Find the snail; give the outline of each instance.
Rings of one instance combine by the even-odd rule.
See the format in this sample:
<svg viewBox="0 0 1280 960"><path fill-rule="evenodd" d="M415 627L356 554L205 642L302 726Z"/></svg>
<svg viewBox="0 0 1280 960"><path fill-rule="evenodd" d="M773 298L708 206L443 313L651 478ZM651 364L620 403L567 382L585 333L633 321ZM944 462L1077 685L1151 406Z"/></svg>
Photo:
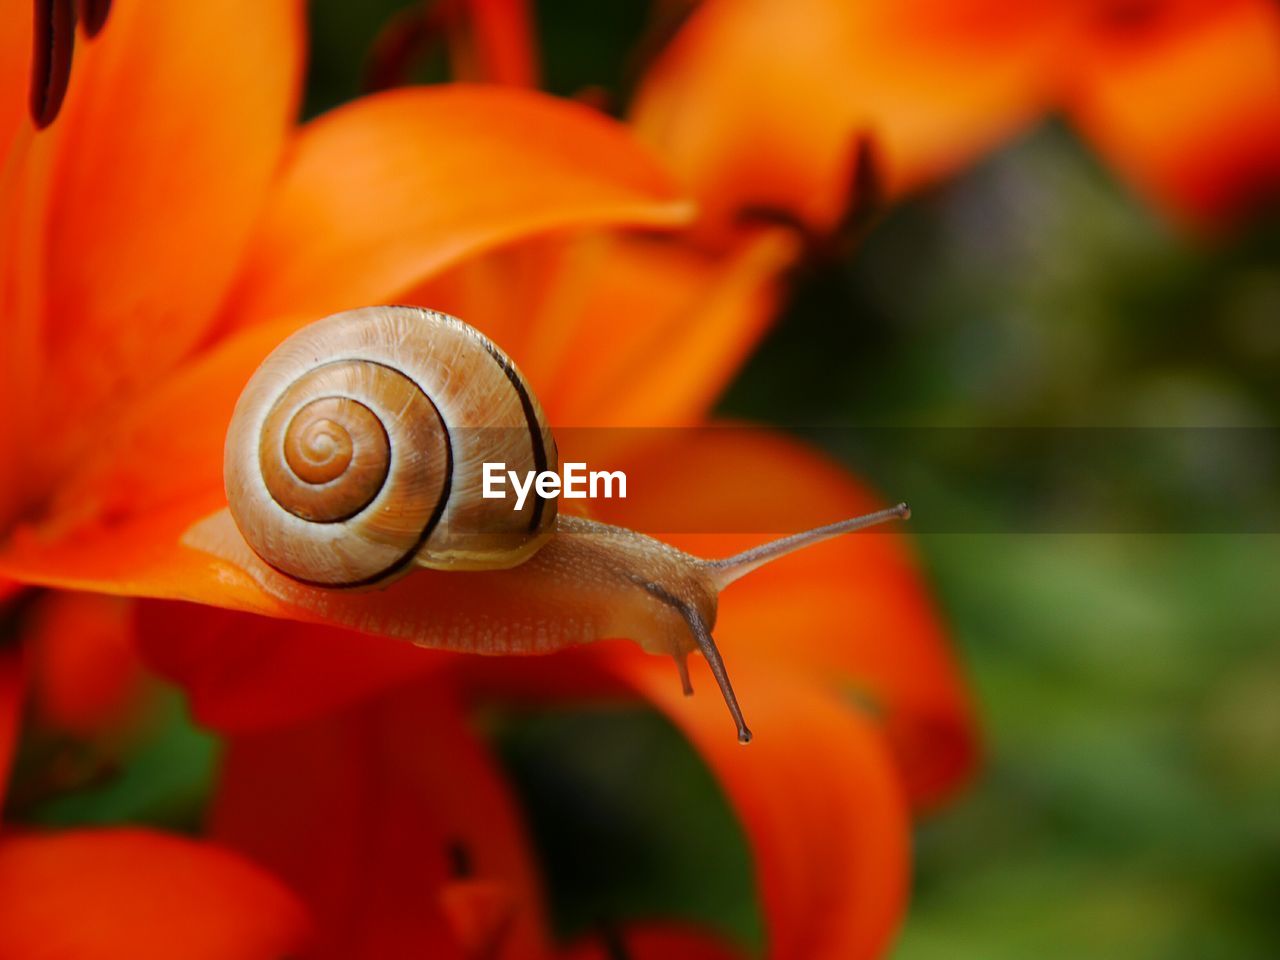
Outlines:
<svg viewBox="0 0 1280 960"><path fill-rule="evenodd" d="M284 578L324 590L384 587L420 566L462 577L488 576L503 594L538 599L536 617L485 616L486 652L546 651L609 636L628 636L648 651L674 657L685 694L692 693L686 659L696 649L707 659L743 743L751 737L713 636L719 591L767 562L819 541L910 514L905 504L800 533L724 559L704 560L634 531L558 512L556 498L531 494L519 510L510 498L481 497L483 464L496 462L540 472L558 467L557 445L538 401L511 360L480 332L454 317L415 307L387 306L349 310L305 326L279 344L247 382L229 423L223 473L230 512L243 540L258 558ZM475 649L444 633L414 638L429 645ZM473 618L462 629L481 629Z"/></svg>

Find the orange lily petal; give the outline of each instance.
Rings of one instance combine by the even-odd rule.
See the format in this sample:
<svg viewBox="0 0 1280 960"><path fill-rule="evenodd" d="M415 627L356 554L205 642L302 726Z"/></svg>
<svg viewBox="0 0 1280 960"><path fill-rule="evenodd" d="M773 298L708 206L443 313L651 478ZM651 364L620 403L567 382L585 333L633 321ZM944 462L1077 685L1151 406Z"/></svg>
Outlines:
<svg viewBox="0 0 1280 960"><path fill-rule="evenodd" d="M93 431L82 416L116 394L149 384L204 336L231 279L279 161L297 98L303 45L302 4L296 0L166 4L120 0L102 34L77 52L75 73L63 114L48 134L57 140L47 224L45 305L50 366L45 402L48 428ZM41 444L54 449L56 435Z"/></svg>
<svg viewBox="0 0 1280 960"><path fill-rule="evenodd" d="M39 449L32 441L36 433L35 416L43 363L42 285L44 266L42 255L45 245L45 207L50 185L51 145L47 134L37 137L32 122L26 118L25 95L11 119L15 129L0 132L0 137L8 136L0 172L0 314L5 319L0 325L0 405L11 413L0 421L0 443L8 452L7 469L0 472L0 529L5 528L23 506L28 490L37 483L31 463ZM18 25L23 26L30 41L32 4L26 4L23 14L14 14ZM30 57L24 53L20 60L26 66Z"/></svg>
<svg viewBox="0 0 1280 960"><path fill-rule="evenodd" d="M195 521L222 505L221 464L224 428L241 386L270 347L298 325L299 320L250 331L186 367L117 417L54 495L47 522L31 535L17 538L22 548L0 557L0 565L28 581L151 596L192 599L254 611L280 612L281 606L245 579L212 570L204 557L175 549L175 542ZM637 387L611 398L622 416L684 419L703 404L759 332L766 309L760 288L771 285L772 274L791 251L791 243L777 231L762 236L726 267L713 266L709 258L673 247L656 253L639 238L618 253L629 263L615 272L619 278L575 332L603 351L602 368L611 362L633 370ZM654 334L642 325L627 334L628 350L602 342L605 315L647 291L645 268L658 265L683 278L649 303L661 323ZM646 377L647 365L635 357L646 349L666 352L668 358ZM182 470L153 470L146 465L156 462L181 463ZM589 394L577 404L583 412L597 405ZM651 409L660 401L667 405L667 413ZM235 582L246 588L238 592L228 588ZM603 390L608 377L595 377Z"/></svg>
<svg viewBox="0 0 1280 960"><path fill-rule="evenodd" d="M0 33L0 161L8 158L14 135L27 118L27 101L31 68L32 4L26 0L0 0L0 22L6 26Z"/></svg>
<svg viewBox="0 0 1280 960"><path fill-rule="evenodd" d="M598 231L589 230L537 235L487 251L454 264L402 295L402 302L427 307L459 317L486 334L516 362L546 409L545 395L550 388L546 372L536 367L541 347L557 337L559 330L551 328L551 322L569 309L577 309L579 299L573 296L595 281L578 274L569 276L568 264L582 265L575 253L588 244L583 235L594 238ZM568 307L559 302L567 297L572 302Z"/></svg>
<svg viewBox="0 0 1280 960"><path fill-rule="evenodd" d="M956 788L970 774L976 759L976 732L964 689L927 584L898 533L878 532L843 537L806 550L757 571L725 592L721 599L716 635L732 672L743 660L805 667L827 682L871 700L882 716L914 801L931 805ZM797 442L775 434L741 427L667 433L639 459L622 463L631 487L628 500L599 501L600 518L647 531L687 531L663 537L701 556L725 556L774 536L864 513L882 506L844 471ZM764 534L696 532L761 530Z"/></svg>
<svg viewBox="0 0 1280 960"><path fill-rule="evenodd" d="M1280 197L1280 9L1265 0L1223 0L1214 4L1170 2L1152 5L1128 19L1101 20L1082 44L1076 61L1078 82L1068 95L1074 120L1126 180L1178 220L1200 227L1221 226L1251 212L1260 200Z"/></svg>
<svg viewBox="0 0 1280 960"><path fill-rule="evenodd" d="M147 392L101 427L96 444L79 458L48 498L43 524L50 539L55 530L60 538L97 525L109 530L143 515L158 516L177 504L193 511L189 522L224 505L222 466L226 429L239 394L258 365L277 344L303 324L302 320L287 320L242 333L199 355ZM166 470L154 469L155 462L170 465Z"/></svg>
<svg viewBox="0 0 1280 960"><path fill-rule="evenodd" d="M723 602L720 634L728 644L773 660L806 662L835 681L854 686L880 703L916 800L929 803L955 786L974 764L973 724L935 612L912 563L893 536L863 535L820 546L753 575L754 588L734 587ZM175 442L191 462L208 462L204 491L188 498L151 487L171 472L155 471L136 482L140 498L62 534L34 529L17 538L0 557L0 574L57 587L178 599L401 637L448 636L449 625L494 610L494 603L555 616L554 602L523 587L517 572L459 575L421 571L384 590L350 593L321 590L290 582L255 559L224 520L210 528L219 557L182 545L189 526L220 502L220 440L209 439L203 453L183 447L191 437L180 430L155 430L153 457ZM639 457L623 463L634 489L628 501L600 501L600 518L648 531L749 530L780 532L866 511L873 503L845 474L793 443L765 434L729 430L663 435ZM220 378L195 372L184 394L169 395L165 406L178 414L231 404L235 388L214 389ZM670 537L679 545L707 555L727 554L759 540L760 536L685 536ZM266 348L251 335L231 343L209 361L213 368L254 363L254 351ZM352 688L357 694L399 675L398 654L370 668L371 678L353 671ZM307 658L305 649L294 651L282 632L279 653L266 661L286 672L293 657ZM331 677L333 689L316 697L344 699L345 677ZM210 666L215 690L226 681L220 671L243 663L233 656L229 667ZM123 438L106 446L127 451L134 446ZM767 490L788 491L786 496L762 497Z"/></svg>
<svg viewBox="0 0 1280 960"><path fill-rule="evenodd" d="M44 524L19 527L0 549L0 575L24 583L112 594L198 600L262 612L278 611L280 605L233 571L210 566L209 556L180 546L183 534L196 520L226 503L221 486L222 437L237 395L253 369L281 338L301 323L294 321L249 331L187 365L107 425L96 446L55 496ZM147 469L146 462L183 464L184 469Z"/></svg>
<svg viewBox="0 0 1280 960"><path fill-rule="evenodd" d="M648 426L698 422L766 331L777 305L780 275L799 253L796 242L782 230L770 230L753 237L729 256L711 257L686 246L639 238L605 240L573 332L558 356L545 406L559 422L575 425Z"/></svg>
<svg viewBox="0 0 1280 960"><path fill-rule="evenodd" d="M449 684L426 681L364 705L300 726L231 739L211 827L215 835L280 873L308 903L321 926L316 958L423 956L472 960L465 947L495 940L505 948L488 956L543 956L546 948L541 899L527 844L512 801L488 753L466 725Z"/></svg>
<svg viewBox="0 0 1280 960"><path fill-rule="evenodd" d="M506 885L496 881L463 879L443 884L440 893L440 905L462 957L479 960L500 955L509 939L511 926L518 907Z"/></svg>
<svg viewBox="0 0 1280 960"><path fill-rule="evenodd" d="M564 227L610 223L664 226L686 221L690 210L652 158L616 123L580 105L513 88L450 86L431 88L409 88L376 95L335 110L304 128L253 240L237 290L226 311L230 322L245 324L280 315L320 316L349 307L385 301L465 255L530 234Z"/></svg>
<svg viewBox="0 0 1280 960"><path fill-rule="evenodd" d="M331 590L300 583L268 567L248 548L225 509L196 523L190 503L181 503L152 513L79 528L69 537L38 528L19 528L0 555L0 574L30 584L131 596L190 601L281 618L341 626L369 634L395 637L434 648L509 654L543 652L538 634L522 637L526 646L513 648L467 628L489 617L517 616L553 622L560 611L556 598L544 589L545 579L531 579L515 569L474 572L465 576L423 569L386 587L364 591Z"/></svg>
<svg viewBox="0 0 1280 960"><path fill-rule="evenodd" d="M683 926L662 924L646 924L616 931L606 943L599 938L587 938L560 955L562 960L611 960L621 955L633 960L742 960L748 954L732 948L707 933Z"/></svg>
<svg viewBox="0 0 1280 960"><path fill-rule="evenodd" d="M68 589L183 600L308 621L321 621L374 633L440 641L449 635L449 626L495 610L495 590L505 605L554 617L555 604L509 570L459 577L424 571L382 591L340 592L309 587L283 578L253 557L225 520L202 526L201 550L183 544L192 526L225 502L221 487L222 437L235 396L262 355L283 335L279 328L254 328L212 352L154 391L136 414L123 415L112 432L100 438L106 461L86 460L83 478L69 480L46 523L18 528L0 555L0 574L24 582ZM186 470L155 470L144 467L157 462L183 463Z"/></svg>
<svg viewBox="0 0 1280 960"><path fill-rule="evenodd" d="M55 727L74 734L89 735L106 726L123 722L141 689L143 669L134 643L133 604L124 599L93 594L58 592L43 596L32 613L26 639L31 646L33 658L32 698L43 720Z"/></svg>
<svg viewBox="0 0 1280 960"><path fill-rule="evenodd" d="M881 956L903 916L908 886L909 824L895 769L878 734L862 716L816 686L759 662L735 664L735 683L759 733L746 748L735 740L705 663L692 664L697 695L685 698L672 678L670 665L636 655L611 658L607 668L651 701L685 733L721 783L750 840L765 920L770 956L854 960Z"/></svg>
<svg viewBox="0 0 1280 960"><path fill-rule="evenodd" d="M833 228L849 199L855 143L863 134L872 138L879 180L893 196L952 171L1027 123L1047 103L1052 79L1048 57L1062 17L1047 4L1013 0L893 0L853 3L838 0L712 0L701 5L649 73L638 95L633 114L639 133L667 157L703 205L709 235L723 237L749 207L776 211L822 233Z"/></svg>
<svg viewBox="0 0 1280 960"><path fill-rule="evenodd" d="M788 231L760 231L727 255L704 253L677 239L617 232L534 239L464 262L406 295L405 301L451 312L470 321L503 345L524 372L552 422L558 425L669 425L699 421L766 330L777 306L781 275L798 254L798 245Z"/></svg>
<svg viewBox="0 0 1280 960"><path fill-rule="evenodd" d="M165 960L179 956L193 960L273 960L299 950L306 936L307 918L294 896L270 876L228 851L174 836L134 829L72 831L46 836L11 836L0 842L0 955L7 957L74 957L78 960Z"/></svg>
<svg viewBox="0 0 1280 960"><path fill-rule="evenodd" d="M451 662L450 655L420 650L399 640L365 635L324 625L296 623L185 604L155 602L141 605L139 632L148 665L186 690L195 719L226 734L294 723L336 709L415 677L420 677Z"/></svg>

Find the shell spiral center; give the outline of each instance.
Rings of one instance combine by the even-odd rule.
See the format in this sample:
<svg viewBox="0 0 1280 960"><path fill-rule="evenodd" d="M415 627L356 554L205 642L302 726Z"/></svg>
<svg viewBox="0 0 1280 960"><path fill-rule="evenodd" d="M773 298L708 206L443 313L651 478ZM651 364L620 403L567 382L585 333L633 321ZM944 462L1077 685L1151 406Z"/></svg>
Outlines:
<svg viewBox="0 0 1280 960"><path fill-rule="evenodd" d="M298 404L297 390L309 391L320 385L308 377L296 381L271 411L265 424L260 455L264 480L271 497L289 513L311 522L330 523L346 520L362 511L376 498L386 482L391 462L391 445L386 429L377 415L367 405L347 396L321 396Z"/></svg>

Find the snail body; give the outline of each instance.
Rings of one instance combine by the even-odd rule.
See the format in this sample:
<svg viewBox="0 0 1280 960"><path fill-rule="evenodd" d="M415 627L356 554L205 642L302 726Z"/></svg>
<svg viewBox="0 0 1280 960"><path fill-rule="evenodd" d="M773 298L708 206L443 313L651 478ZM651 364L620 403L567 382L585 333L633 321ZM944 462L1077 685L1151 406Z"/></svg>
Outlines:
<svg viewBox="0 0 1280 960"><path fill-rule="evenodd" d="M271 353L245 387L228 428L223 475L235 531L224 530L217 553L247 549L268 568L260 579L274 583L276 593L388 586L418 567L452 572L441 612L432 622L409 625L409 639L427 645L494 653L545 652L606 637L628 636L650 652L673 656L688 694L686 657L696 649L708 659L744 742L751 739L713 637L719 590L765 562L828 537L908 514L905 505L792 536L724 560L703 560L631 530L557 513L556 499L533 496L517 511L513 500L480 496L484 462L500 462L538 473L559 466L555 441L538 401L511 360L482 334L456 318L412 307L369 307L337 314L297 331Z"/></svg>

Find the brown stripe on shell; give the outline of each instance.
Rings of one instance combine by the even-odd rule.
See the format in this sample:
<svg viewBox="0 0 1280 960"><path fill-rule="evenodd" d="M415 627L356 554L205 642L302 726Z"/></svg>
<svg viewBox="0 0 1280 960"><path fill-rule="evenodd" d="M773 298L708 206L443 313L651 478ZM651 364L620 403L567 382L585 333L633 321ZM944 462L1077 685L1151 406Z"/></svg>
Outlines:
<svg viewBox="0 0 1280 960"><path fill-rule="evenodd" d="M529 430L534 470L540 474L548 468L548 457L537 412L528 389L521 375L508 358L499 351L486 337L482 341L486 350L499 366L516 392ZM536 533L540 528L546 506L546 499L536 492L536 487L533 491L534 501L532 514L528 529L530 533Z"/></svg>

